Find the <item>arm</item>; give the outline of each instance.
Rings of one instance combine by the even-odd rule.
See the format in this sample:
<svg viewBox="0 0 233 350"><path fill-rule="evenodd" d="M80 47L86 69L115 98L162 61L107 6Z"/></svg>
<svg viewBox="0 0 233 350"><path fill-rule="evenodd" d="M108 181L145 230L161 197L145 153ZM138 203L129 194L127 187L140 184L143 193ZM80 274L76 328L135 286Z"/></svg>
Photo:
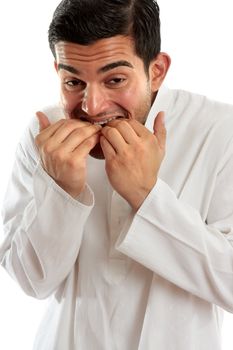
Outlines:
<svg viewBox="0 0 233 350"><path fill-rule="evenodd" d="M117 249L181 288L207 301L218 305L228 311L233 312L233 183L232 179L233 167L233 146L232 143L225 154L224 166L219 170L207 217L202 219L198 211L177 197L168 185L160 179L133 219L132 222L118 240Z"/></svg>
<svg viewBox="0 0 233 350"><path fill-rule="evenodd" d="M103 128L102 133L107 140L102 140L103 148L106 154L106 168L110 181L117 192L128 201L134 211L117 242L116 248L133 259L184 290L228 310L233 312L233 249L232 245L233 233L233 184L232 180L233 166L233 146L230 142L224 152L224 159L215 182L215 188L209 208L207 217L202 218L198 210L176 196L173 190L164 182L158 178L158 170L163 159L165 138L164 128L158 116L155 121L154 130L154 135L145 130L134 121L128 123L132 130L120 121L111 124L113 130ZM198 191L198 186L191 190Z"/></svg>
<svg viewBox="0 0 233 350"><path fill-rule="evenodd" d="M58 185L44 170L41 166L33 144L34 138L30 133L18 148L14 167L5 199L3 213L5 236L0 252L0 262L20 285L27 294L40 298L50 295L67 276L71 270L77 258L82 238L84 225L93 205L93 196L87 185L77 200L73 198Z"/></svg>

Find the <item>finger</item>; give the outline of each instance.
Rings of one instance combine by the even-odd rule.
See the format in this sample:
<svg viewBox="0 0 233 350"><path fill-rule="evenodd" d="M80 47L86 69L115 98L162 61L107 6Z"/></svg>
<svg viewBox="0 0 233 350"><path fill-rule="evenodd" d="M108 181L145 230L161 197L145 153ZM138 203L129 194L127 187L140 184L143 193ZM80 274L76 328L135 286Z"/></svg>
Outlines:
<svg viewBox="0 0 233 350"><path fill-rule="evenodd" d="M55 123L50 125L50 126L43 130L38 134L36 138L36 143L39 148L42 144L43 145L48 141L50 140L51 142L51 138L58 129L64 124L65 120L63 119Z"/></svg>
<svg viewBox="0 0 233 350"><path fill-rule="evenodd" d="M101 136L100 139L100 143L104 156L105 160L109 160L116 155L116 153L114 149L107 139L103 136Z"/></svg>
<svg viewBox="0 0 233 350"><path fill-rule="evenodd" d="M50 139L53 143L55 145L60 144L71 132L79 127L87 125L88 124L86 122L82 122L78 120L72 120L60 119L59 121L51 125L47 128L41 131L40 137L40 143L43 143ZM91 124L89 123L88 123L89 126Z"/></svg>
<svg viewBox="0 0 233 350"><path fill-rule="evenodd" d="M121 151L127 144L124 139L120 133L117 129L113 127L105 126L101 131L101 133L107 140L111 145L117 153L121 152Z"/></svg>
<svg viewBox="0 0 233 350"><path fill-rule="evenodd" d="M119 119L121 120L116 120L109 123L109 126L116 128L119 132L125 141L125 142L129 144L133 144L138 138L138 136L135 131L126 119Z"/></svg>
<svg viewBox="0 0 233 350"><path fill-rule="evenodd" d="M141 123L135 119L129 119L128 122L129 124L132 128L138 137L146 137L150 131Z"/></svg>
<svg viewBox="0 0 233 350"><path fill-rule="evenodd" d="M164 112L159 112L157 116L154 121L154 125L153 130L154 128L154 134L156 137L158 141L161 148L164 149L166 144L166 134L165 121L164 123L165 116Z"/></svg>
<svg viewBox="0 0 233 350"><path fill-rule="evenodd" d="M100 136L99 134L95 134L93 135L81 143L72 153L72 155L75 155L73 156L78 158L77 159L85 158L96 145L100 140Z"/></svg>
<svg viewBox="0 0 233 350"><path fill-rule="evenodd" d="M40 132L45 129L49 127L51 124L48 118L43 112L39 111L35 113L37 114L36 115L38 119L39 123L39 128Z"/></svg>
<svg viewBox="0 0 233 350"><path fill-rule="evenodd" d="M61 146L66 152L70 152L74 151L77 147L87 139L94 135L95 134L99 133L99 131L103 128L99 125L95 125L89 124L89 126L86 126L77 128L71 132L61 144Z"/></svg>
<svg viewBox="0 0 233 350"><path fill-rule="evenodd" d="M79 120L73 119L66 119L61 125L59 128L55 129L53 133L51 133L49 137L51 138L53 143L56 144L60 144L66 140L72 132L86 126L87 125L92 125L89 123L83 122Z"/></svg>

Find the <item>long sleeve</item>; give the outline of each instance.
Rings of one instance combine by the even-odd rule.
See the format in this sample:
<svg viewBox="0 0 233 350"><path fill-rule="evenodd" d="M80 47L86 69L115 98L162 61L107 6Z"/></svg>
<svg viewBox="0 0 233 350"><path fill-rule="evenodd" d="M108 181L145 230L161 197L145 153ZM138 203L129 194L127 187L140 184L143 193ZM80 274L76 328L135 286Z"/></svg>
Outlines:
<svg viewBox="0 0 233 350"><path fill-rule="evenodd" d="M93 206L93 194L87 185L85 192L79 200L73 199L54 182L41 167L39 161L35 156L33 149L33 136L29 134L27 142L20 144L17 150L15 163L3 206L4 238L0 251L0 262L27 294L39 298L44 298L51 294L67 276L73 267L78 255L83 233L83 228Z"/></svg>
<svg viewBox="0 0 233 350"><path fill-rule="evenodd" d="M166 183L160 179L138 212L122 233L117 242L117 249L151 270L165 279L183 289L209 302L220 306L233 313L233 183L232 179L233 167L233 148L231 144L222 160L216 179L214 188L208 211L207 217L203 219L197 209L178 197ZM197 195L200 187L197 182L197 187L192 189Z"/></svg>

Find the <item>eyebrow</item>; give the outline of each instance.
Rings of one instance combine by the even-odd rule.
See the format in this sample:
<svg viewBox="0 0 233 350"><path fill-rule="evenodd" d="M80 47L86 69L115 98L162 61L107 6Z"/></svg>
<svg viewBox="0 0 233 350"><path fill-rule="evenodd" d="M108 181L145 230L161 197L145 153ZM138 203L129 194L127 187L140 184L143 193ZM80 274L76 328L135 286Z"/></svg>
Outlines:
<svg viewBox="0 0 233 350"><path fill-rule="evenodd" d="M104 73L109 71L115 68L122 66L128 67L133 69L134 68L132 64L129 62L124 60L120 60L106 65L102 67L98 70L98 73ZM58 70L60 70L62 69L70 72L71 73L75 74L80 75L80 71L74 67L69 65L64 65L66 64L59 63L58 66Z"/></svg>
<svg viewBox="0 0 233 350"><path fill-rule="evenodd" d="M103 73L118 67L123 66L128 67L133 69L134 68L132 64L130 62L123 60L119 60L121 61L118 61L108 64L103 67L101 67L98 71L99 73Z"/></svg>
<svg viewBox="0 0 233 350"><path fill-rule="evenodd" d="M65 70L71 72L69 73L79 74L79 71L75 68L69 65L64 65L66 64L59 63L58 66L58 71L61 70Z"/></svg>

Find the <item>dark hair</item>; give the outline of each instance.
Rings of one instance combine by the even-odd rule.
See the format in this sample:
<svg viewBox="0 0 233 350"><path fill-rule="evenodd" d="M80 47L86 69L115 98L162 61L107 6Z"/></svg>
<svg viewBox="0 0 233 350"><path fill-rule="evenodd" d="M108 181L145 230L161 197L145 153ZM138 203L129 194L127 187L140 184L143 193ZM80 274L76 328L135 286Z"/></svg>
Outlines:
<svg viewBox="0 0 233 350"><path fill-rule="evenodd" d="M64 41L83 45L87 45L93 43L99 39L108 38L118 35L129 35L133 37L135 44L135 53L143 60L146 71L152 59L156 57L160 50L161 43L160 32L159 6L155 0L63 0L58 6L55 11L49 29L49 42L51 50L55 58L55 44L60 41Z"/></svg>

